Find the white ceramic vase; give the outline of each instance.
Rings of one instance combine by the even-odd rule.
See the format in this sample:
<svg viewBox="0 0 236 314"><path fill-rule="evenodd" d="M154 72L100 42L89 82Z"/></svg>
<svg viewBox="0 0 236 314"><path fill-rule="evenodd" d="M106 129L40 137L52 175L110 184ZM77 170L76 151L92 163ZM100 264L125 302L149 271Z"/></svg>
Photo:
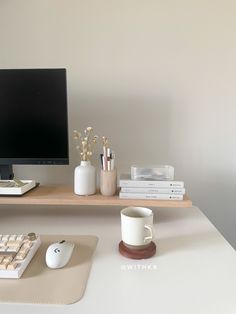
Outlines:
<svg viewBox="0 0 236 314"><path fill-rule="evenodd" d="M74 175L74 193L80 195L91 195L96 193L96 172L95 167L91 165L90 161L81 161L80 165L75 168Z"/></svg>

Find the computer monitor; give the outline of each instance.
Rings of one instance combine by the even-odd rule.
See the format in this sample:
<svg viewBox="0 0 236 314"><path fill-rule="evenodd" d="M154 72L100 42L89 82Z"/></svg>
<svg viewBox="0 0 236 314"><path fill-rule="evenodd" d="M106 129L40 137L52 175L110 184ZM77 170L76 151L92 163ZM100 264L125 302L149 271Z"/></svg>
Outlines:
<svg viewBox="0 0 236 314"><path fill-rule="evenodd" d="M68 135L67 93L66 82L66 69L51 68L49 69L0 69L0 179L13 179L12 164L27 164L31 165L36 164L52 165L57 164L69 164Z"/></svg>

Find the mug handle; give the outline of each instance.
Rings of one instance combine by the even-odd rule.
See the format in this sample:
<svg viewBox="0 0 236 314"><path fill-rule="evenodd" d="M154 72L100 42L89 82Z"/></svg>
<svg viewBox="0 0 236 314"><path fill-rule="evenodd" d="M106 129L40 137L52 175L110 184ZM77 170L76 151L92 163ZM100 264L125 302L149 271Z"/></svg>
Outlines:
<svg viewBox="0 0 236 314"><path fill-rule="evenodd" d="M153 238L153 229L151 225L144 225L144 228L148 230L150 232L150 236L148 236L144 238L144 242L149 241L147 240L152 240Z"/></svg>

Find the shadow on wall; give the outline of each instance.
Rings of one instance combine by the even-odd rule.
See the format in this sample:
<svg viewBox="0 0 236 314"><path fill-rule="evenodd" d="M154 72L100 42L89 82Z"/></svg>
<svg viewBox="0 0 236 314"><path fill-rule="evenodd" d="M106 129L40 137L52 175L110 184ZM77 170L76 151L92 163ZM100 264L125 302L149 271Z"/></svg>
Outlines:
<svg viewBox="0 0 236 314"><path fill-rule="evenodd" d="M71 108L70 123L71 130L77 128L82 130L88 125L92 125L98 134L107 136L110 141L110 145L116 152L118 167L127 171L132 163L143 163L147 164L168 163L168 157L170 141L170 120L171 104L166 97L157 97L154 99L131 97L96 97L82 96L77 101L73 99L70 104ZM72 146L71 153L72 161L76 160L75 152Z"/></svg>
<svg viewBox="0 0 236 314"><path fill-rule="evenodd" d="M192 183L191 189L191 193L193 204L200 208L216 227L230 243L236 249L235 225L236 217L236 212L234 204L235 204L235 179L231 178L233 174L218 174L216 170L214 174L208 174L206 178L201 180L197 179Z"/></svg>

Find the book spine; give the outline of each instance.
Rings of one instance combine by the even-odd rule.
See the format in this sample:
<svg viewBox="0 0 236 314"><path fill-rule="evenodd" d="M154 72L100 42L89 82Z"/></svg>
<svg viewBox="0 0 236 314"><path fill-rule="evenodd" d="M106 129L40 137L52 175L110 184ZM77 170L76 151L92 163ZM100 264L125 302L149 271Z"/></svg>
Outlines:
<svg viewBox="0 0 236 314"><path fill-rule="evenodd" d="M119 195L120 198L123 199L151 199L156 200L154 199L161 200L183 200L183 195L167 194L155 194L137 193L128 193L120 192Z"/></svg>
<svg viewBox="0 0 236 314"><path fill-rule="evenodd" d="M121 178L120 183L120 187L140 187L159 188L184 188L184 182L182 181L146 181L128 180L122 180Z"/></svg>
<svg viewBox="0 0 236 314"><path fill-rule="evenodd" d="M172 189L170 188L146 188L136 187L138 188L132 187L122 187L121 190L121 192L128 193L140 193L157 194L176 194L181 195L185 194L185 188Z"/></svg>

